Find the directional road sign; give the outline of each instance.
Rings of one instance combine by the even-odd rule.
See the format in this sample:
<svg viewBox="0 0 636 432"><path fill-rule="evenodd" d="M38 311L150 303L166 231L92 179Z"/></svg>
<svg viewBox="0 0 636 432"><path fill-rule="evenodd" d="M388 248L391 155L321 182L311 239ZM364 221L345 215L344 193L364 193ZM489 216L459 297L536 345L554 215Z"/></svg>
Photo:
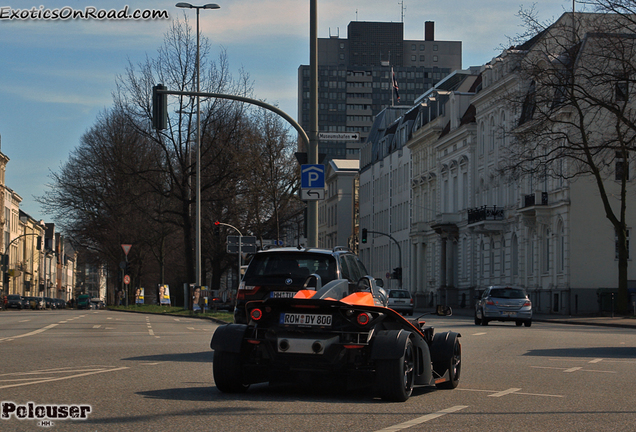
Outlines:
<svg viewBox="0 0 636 432"><path fill-rule="evenodd" d="M349 133L327 132L318 132L318 140L329 141L360 141L360 133Z"/></svg>
<svg viewBox="0 0 636 432"><path fill-rule="evenodd" d="M325 200L325 192L324 188L322 189L301 189L301 192L300 197L302 201L321 200Z"/></svg>
<svg viewBox="0 0 636 432"><path fill-rule="evenodd" d="M227 253L238 253L239 245L239 237L241 240L241 253L256 253L257 249L256 240L256 236L227 236Z"/></svg>

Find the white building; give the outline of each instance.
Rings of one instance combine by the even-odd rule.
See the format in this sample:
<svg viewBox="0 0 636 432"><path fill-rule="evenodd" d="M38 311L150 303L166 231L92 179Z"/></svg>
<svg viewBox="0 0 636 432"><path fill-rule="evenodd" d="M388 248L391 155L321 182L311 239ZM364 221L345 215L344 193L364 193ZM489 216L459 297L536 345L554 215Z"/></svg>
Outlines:
<svg viewBox="0 0 636 432"><path fill-rule="evenodd" d="M333 159L327 163L325 174L326 195L324 200L319 201L318 220L318 247L331 249L337 246L345 246L350 247L354 240L355 233L354 224L354 191L359 168L359 160Z"/></svg>
<svg viewBox="0 0 636 432"><path fill-rule="evenodd" d="M544 175L540 173L512 178L501 169L509 165L508 150L514 143L512 136L524 126L525 108L511 104L508 96L529 88L529 80L520 74L520 61L537 54L540 41L547 40L554 51L544 57L554 59L577 50L579 62L599 35L586 33L585 18L596 19L593 14L577 14L577 38L581 43L569 47L564 34L571 35L572 14L565 14L546 32L522 45L507 50L484 67L455 72L419 98L414 107L389 119L392 111L379 115L361 154L360 193L360 227L389 234L407 245L402 248L404 286L416 294L418 304L446 303L458 307L471 308L476 294L489 285L512 284L526 287L536 311L567 314L592 313L606 307L604 290L618 287L615 231L605 215L597 184L588 176L567 179L567 175ZM360 247L360 256L375 276L382 276L396 265L396 252L388 238L369 235L368 243ZM617 191L612 165L608 165L605 184L611 194ZM565 174L572 168L567 159L555 161L554 171ZM408 209L407 227L403 229L397 206L403 204ZM628 229L636 225L636 208L627 206ZM630 267L628 277L631 285L636 287L636 270ZM412 173L405 180L401 174L401 167ZM632 179L629 193L636 192ZM634 170L634 160L625 165ZM598 125L600 135L605 126Z"/></svg>

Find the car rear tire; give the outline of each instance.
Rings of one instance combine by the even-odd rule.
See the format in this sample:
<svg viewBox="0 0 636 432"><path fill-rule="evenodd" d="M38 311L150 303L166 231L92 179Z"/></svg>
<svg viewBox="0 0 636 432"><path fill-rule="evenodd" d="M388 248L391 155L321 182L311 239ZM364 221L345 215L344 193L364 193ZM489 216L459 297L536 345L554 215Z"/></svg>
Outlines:
<svg viewBox="0 0 636 432"><path fill-rule="evenodd" d="M453 389L458 386L461 373L461 345L458 339L456 339L453 348L452 354L449 359L446 360L444 364L440 364L434 365L434 370L441 372L448 370L449 380L436 385L437 388L444 389Z"/></svg>
<svg viewBox="0 0 636 432"><path fill-rule="evenodd" d="M525 327L530 327L532 323L532 320L528 320L524 322Z"/></svg>
<svg viewBox="0 0 636 432"><path fill-rule="evenodd" d="M250 384L243 384L242 379L242 363L240 358L240 354L224 351L214 351L213 374L216 386L221 392L228 393L240 393L245 392L248 388Z"/></svg>
<svg viewBox="0 0 636 432"><path fill-rule="evenodd" d="M518 328L520 326L524 323L521 321L516 321L515 323Z"/></svg>
<svg viewBox="0 0 636 432"><path fill-rule="evenodd" d="M481 325L481 319L477 316L477 312L475 311L474 321L475 325Z"/></svg>
<svg viewBox="0 0 636 432"><path fill-rule="evenodd" d="M482 316L481 321L481 325L483 326L487 326L489 322L488 319L486 319L484 315L483 311L483 309L481 314Z"/></svg>
<svg viewBox="0 0 636 432"><path fill-rule="evenodd" d="M408 339L401 357L397 359L379 360L377 364L376 377L378 388L382 399L388 401L403 402L408 400L413 391L415 356L412 341Z"/></svg>

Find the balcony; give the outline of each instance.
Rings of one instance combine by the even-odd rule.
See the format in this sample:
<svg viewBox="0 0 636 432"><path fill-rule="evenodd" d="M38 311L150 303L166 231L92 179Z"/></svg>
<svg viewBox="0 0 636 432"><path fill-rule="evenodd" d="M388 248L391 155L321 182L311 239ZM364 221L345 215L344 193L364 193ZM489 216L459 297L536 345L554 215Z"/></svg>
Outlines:
<svg viewBox="0 0 636 432"><path fill-rule="evenodd" d="M503 229L504 209L496 206L483 206L468 210L468 226L478 232L491 233L501 232Z"/></svg>
<svg viewBox="0 0 636 432"><path fill-rule="evenodd" d="M538 191L533 194L525 195L523 196L522 205L518 212L522 217L524 221L527 225L533 225L538 219L543 220L550 215L550 209L548 201L548 192L540 192Z"/></svg>

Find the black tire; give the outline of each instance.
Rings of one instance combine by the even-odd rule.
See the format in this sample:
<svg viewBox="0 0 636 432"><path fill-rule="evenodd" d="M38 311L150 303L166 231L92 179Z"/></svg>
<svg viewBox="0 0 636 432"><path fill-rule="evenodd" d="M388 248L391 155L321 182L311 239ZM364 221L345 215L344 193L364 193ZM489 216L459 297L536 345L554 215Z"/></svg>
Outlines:
<svg viewBox="0 0 636 432"><path fill-rule="evenodd" d="M481 325L481 320L477 315L477 311L475 311L474 320L475 325Z"/></svg>
<svg viewBox="0 0 636 432"><path fill-rule="evenodd" d="M437 388L444 389L454 389L458 386L461 373L461 345L458 338L456 339L453 347L453 351L451 357L445 360L445 364L439 365L434 365L434 369L438 371L447 369L449 373L449 380L436 385Z"/></svg>
<svg viewBox="0 0 636 432"><path fill-rule="evenodd" d="M397 359L381 360L377 361L376 379L381 398L386 401L403 402L408 400L413 391L414 375L415 353L413 347L412 341L408 339L401 357Z"/></svg>
<svg viewBox="0 0 636 432"><path fill-rule="evenodd" d="M240 355L241 354L223 351L214 351L213 374L216 386L221 392L228 393L240 393L245 392L248 388L250 384L243 384L242 379L243 376Z"/></svg>
<svg viewBox="0 0 636 432"><path fill-rule="evenodd" d="M525 327L530 327L532 323L532 320L528 320L524 322Z"/></svg>
<svg viewBox="0 0 636 432"><path fill-rule="evenodd" d="M516 321L515 323L518 328L520 326L524 323L521 321Z"/></svg>
<svg viewBox="0 0 636 432"><path fill-rule="evenodd" d="M489 322L488 319L486 319L484 315L483 311L482 309L482 314L481 325L483 326L487 326Z"/></svg>

